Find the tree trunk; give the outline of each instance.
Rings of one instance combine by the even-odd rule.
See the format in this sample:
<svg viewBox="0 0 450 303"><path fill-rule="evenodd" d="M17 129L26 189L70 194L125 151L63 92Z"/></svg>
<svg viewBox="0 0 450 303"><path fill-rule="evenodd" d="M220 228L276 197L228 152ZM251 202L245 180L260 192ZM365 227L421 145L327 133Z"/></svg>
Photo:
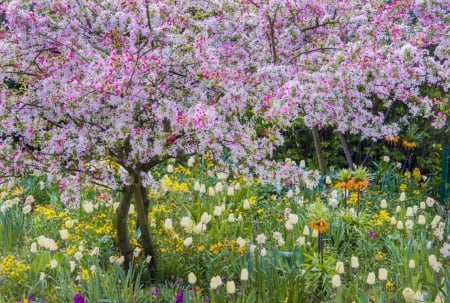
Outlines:
<svg viewBox="0 0 450 303"><path fill-rule="evenodd" d="M344 135L340 132L338 132L338 136L343 149L343 151L347 161L349 169L354 169L354 164L352 158L351 152L347 141Z"/></svg>
<svg viewBox="0 0 450 303"><path fill-rule="evenodd" d="M116 229L117 235L118 247L122 256L124 256L125 260L123 264L125 271L129 270L130 263L133 259L133 252L130 243L128 232L127 219L133 193L133 186L124 186L122 190L122 197L118 208L117 209Z"/></svg>
<svg viewBox="0 0 450 303"><path fill-rule="evenodd" d="M320 139L320 135L319 131L317 127L314 127L312 130L313 137L316 154L318 160L319 168L319 169L322 174L325 173L326 169L324 157L323 152L321 145Z"/></svg>
<svg viewBox="0 0 450 303"><path fill-rule="evenodd" d="M156 256L154 246L152 242L148 226L148 207L149 202L147 197L147 193L146 189L139 184L135 184L134 187L134 193L136 208L138 225L140 230L140 241L144 247L144 251L147 256L151 256L151 260L148 266L149 271L151 280L155 280L156 270Z"/></svg>

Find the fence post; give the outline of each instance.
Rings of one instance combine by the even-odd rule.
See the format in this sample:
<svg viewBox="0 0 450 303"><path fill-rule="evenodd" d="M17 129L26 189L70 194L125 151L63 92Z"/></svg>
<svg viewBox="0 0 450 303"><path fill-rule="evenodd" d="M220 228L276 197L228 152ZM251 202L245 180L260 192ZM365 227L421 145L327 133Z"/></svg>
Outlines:
<svg viewBox="0 0 450 303"><path fill-rule="evenodd" d="M450 160L449 162L450 154L449 156L450 150L450 146L448 145L447 145L443 147L442 153L442 157L441 161L442 165L442 174L440 186L440 199L443 204L447 204L447 200L449 195L450 189Z"/></svg>

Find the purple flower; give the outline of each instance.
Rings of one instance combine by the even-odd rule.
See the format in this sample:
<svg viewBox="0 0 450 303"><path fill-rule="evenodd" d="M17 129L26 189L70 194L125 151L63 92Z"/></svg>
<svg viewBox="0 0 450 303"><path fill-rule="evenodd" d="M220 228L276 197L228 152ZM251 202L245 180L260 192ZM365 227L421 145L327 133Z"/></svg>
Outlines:
<svg viewBox="0 0 450 303"><path fill-rule="evenodd" d="M150 295L152 296L159 297L160 293L159 289L155 287L152 287L150 291Z"/></svg>
<svg viewBox="0 0 450 303"><path fill-rule="evenodd" d="M73 298L73 303L86 303L85 298L84 299L83 295L79 294L76 294Z"/></svg>
<svg viewBox="0 0 450 303"><path fill-rule="evenodd" d="M372 239L376 239L377 237L377 236L373 231L369 230L367 232L368 236Z"/></svg>
<svg viewBox="0 0 450 303"><path fill-rule="evenodd" d="M175 299L175 303L183 303L184 294L184 290L182 290L176 295Z"/></svg>

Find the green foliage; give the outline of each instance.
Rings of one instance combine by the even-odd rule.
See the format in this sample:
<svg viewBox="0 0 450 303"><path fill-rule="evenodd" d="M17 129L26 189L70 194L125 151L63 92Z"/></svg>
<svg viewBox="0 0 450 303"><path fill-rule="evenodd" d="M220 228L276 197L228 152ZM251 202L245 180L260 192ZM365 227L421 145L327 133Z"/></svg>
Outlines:
<svg viewBox="0 0 450 303"><path fill-rule="evenodd" d="M52 302L70 302L75 294L80 293L90 302L173 302L175 297L183 294L185 302L199 303L206 299L215 302L397 302L406 286L423 293L428 303L441 293L449 293L449 262L441 251L450 231L444 208L428 196L430 183L424 181L420 170L405 172L392 161L382 160L376 163L377 171L361 166L356 172L345 169L328 174L332 180L315 190L275 187L237 177L210 173L215 168L212 159L194 159L188 167L176 162L160 165L154 176L164 185L163 190L150 192L151 205L149 219L150 228L157 251L158 274L152 284L147 278L147 258L139 245L139 232L135 232L136 214L130 212L129 233L135 256L131 271L125 274L120 265L121 259L114 242L114 204L120 197L104 189L86 185L80 207L64 211L52 186L39 187L39 177L22 180L6 190L5 199L18 197L18 202L0 214L3 221L0 228L12 228L11 235L24 226L20 243L5 239L8 232L1 233L2 247L2 262L0 266L0 299L6 303L22 300L30 295ZM371 178L371 184L363 190L350 189L345 195L343 189L334 186L340 181L358 177L362 179ZM376 279L374 285L367 285L368 273L377 273L381 267L389 271L387 280ZM311 221L324 220L330 225L319 237L313 236ZM35 208L28 214L22 211L30 196L34 197ZM214 289L210 288L211 278L219 276L223 284ZM441 266L435 269L429 264L430 255L434 255ZM233 281L236 291L228 294L226 284ZM359 259L359 267L351 268L351 256ZM187 281L189 273L195 273L196 280L192 285ZM340 276L341 286L332 285L332 278ZM249 278L241 280L242 269L248 270ZM342 262L345 272L338 272L336 262ZM54 240L56 247L51 249L44 242ZM318 249L323 240L322 254ZM414 260L415 268L411 267L410 260ZM209 187L214 188L214 193L209 193Z"/></svg>

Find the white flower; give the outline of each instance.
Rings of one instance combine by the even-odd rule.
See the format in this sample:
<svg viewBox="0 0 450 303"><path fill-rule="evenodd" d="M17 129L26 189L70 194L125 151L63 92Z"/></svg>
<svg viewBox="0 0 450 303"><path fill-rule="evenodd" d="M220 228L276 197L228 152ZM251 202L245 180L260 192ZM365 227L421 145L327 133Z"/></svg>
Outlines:
<svg viewBox="0 0 450 303"><path fill-rule="evenodd" d="M231 223L235 222L235 218L233 213L230 213L227 220L230 224Z"/></svg>
<svg viewBox="0 0 450 303"><path fill-rule="evenodd" d="M306 167L306 163L305 160L301 160L299 164L299 167L303 169L304 168Z"/></svg>
<svg viewBox="0 0 450 303"><path fill-rule="evenodd" d="M336 208L337 207L339 203L338 199L334 198L330 198L328 201L328 203L332 208Z"/></svg>
<svg viewBox="0 0 450 303"><path fill-rule="evenodd" d="M77 220L66 220L65 223L66 228L70 229L75 225L73 224L77 223Z"/></svg>
<svg viewBox="0 0 450 303"><path fill-rule="evenodd" d="M352 256L351 259L351 267L355 269L359 268L359 262L358 257L354 256Z"/></svg>
<svg viewBox="0 0 450 303"><path fill-rule="evenodd" d="M266 247L265 249L264 247L260 249L260 256L265 256L267 253Z"/></svg>
<svg viewBox="0 0 450 303"><path fill-rule="evenodd" d="M409 219L405 221L405 225L406 229L410 230L411 229L414 227L414 223L413 220Z"/></svg>
<svg viewBox="0 0 450 303"><path fill-rule="evenodd" d="M285 242L281 233L279 232L273 232L273 236L276 242L277 242L277 246L282 246L286 243Z"/></svg>
<svg viewBox="0 0 450 303"><path fill-rule="evenodd" d="M414 259L410 259L408 265L408 266L410 269L414 269L416 265L415 264L415 260Z"/></svg>
<svg viewBox="0 0 450 303"><path fill-rule="evenodd" d="M397 221L395 217L391 217L390 224L392 225L396 225L397 223Z"/></svg>
<svg viewBox="0 0 450 303"><path fill-rule="evenodd" d="M294 226L288 221L286 221L285 224L285 228L290 231L294 229Z"/></svg>
<svg viewBox="0 0 450 303"><path fill-rule="evenodd" d="M229 186L227 191L227 195L230 196L234 196L235 192L234 188L233 186Z"/></svg>
<svg viewBox="0 0 450 303"><path fill-rule="evenodd" d="M332 180L331 180L330 176L326 176L325 181L325 182L327 185L331 185L332 184Z"/></svg>
<svg viewBox="0 0 450 303"><path fill-rule="evenodd" d="M383 209L386 209L387 207L387 201L384 199L382 199L380 203L380 207Z"/></svg>
<svg viewBox="0 0 450 303"><path fill-rule="evenodd" d="M336 272L339 274L343 274L345 270L344 265L344 263L340 261L337 261L336 264Z"/></svg>
<svg viewBox="0 0 450 303"><path fill-rule="evenodd" d="M167 172L169 173L173 173L174 169L173 165L171 164L170 163L167 167Z"/></svg>
<svg viewBox="0 0 450 303"><path fill-rule="evenodd" d="M90 271L93 273L94 273L98 270L97 269L96 265L91 265L90 267Z"/></svg>
<svg viewBox="0 0 450 303"><path fill-rule="evenodd" d="M240 278L240 280L245 281L247 281L249 277L249 273L247 268L243 268L241 271Z"/></svg>
<svg viewBox="0 0 450 303"><path fill-rule="evenodd" d="M310 230L308 226L309 225L305 225L303 231L303 235L306 236L310 235Z"/></svg>
<svg viewBox="0 0 450 303"><path fill-rule="evenodd" d="M367 284L372 285L376 284L375 283L376 277L375 278L375 273L373 272L369 272L367 279Z"/></svg>
<svg viewBox="0 0 450 303"><path fill-rule="evenodd" d="M78 251L74 254L74 258L77 260L80 260L83 256L82 252Z"/></svg>
<svg viewBox="0 0 450 303"><path fill-rule="evenodd" d="M441 268L442 270L442 263L438 262L436 262L431 266L432 268L435 272L439 272L440 270Z"/></svg>
<svg viewBox="0 0 450 303"><path fill-rule="evenodd" d="M432 254L428 256L428 261L430 266L433 266L437 261L437 259L435 255Z"/></svg>
<svg viewBox="0 0 450 303"><path fill-rule="evenodd" d="M201 184L200 187L200 188L199 192L202 193L206 193L206 185L205 184Z"/></svg>
<svg viewBox="0 0 450 303"><path fill-rule="evenodd" d="M223 184L220 182L219 182L215 185L215 189L216 193L221 193L219 192L223 191Z"/></svg>
<svg viewBox="0 0 450 303"><path fill-rule="evenodd" d="M417 223L420 225L425 225L426 223L426 217L423 215L419 215L418 218Z"/></svg>
<svg viewBox="0 0 450 303"><path fill-rule="evenodd" d="M395 212L398 213L400 213L402 209L401 208L400 206L396 206Z"/></svg>
<svg viewBox="0 0 450 303"><path fill-rule="evenodd" d="M341 286L341 279L339 274L337 274L333 276L331 281L332 285L332 288L337 288Z"/></svg>
<svg viewBox="0 0 450 303"><path fill-rule="evenodd" d="M388 272L385 268L379 268L378 274L378 278L380 281L384 281L387 280Z"/></svg>
<svg viewBox="0 0 450 303"><path fill-rule="evenodd" d="M422 201L422 203L421 201L419 206L421 209L425 209L426 207L426 203Z"/></svg>
<svg viewBox="0 0 450 303"><path fill-rule="evenodd" d="M433 198L429 197L427 197L426 201L425 201L427 206L430 207L431 207L435 204L435 200Z"/></svg>
<svg viewBox="0 0 450 303"><path fill-rule="evenodd" d="M194 184L194 191L200 191L200 182L199 181L195 181Z"/></svg>
<svg viewBox="0 0 450 303"><path fill-rule="evenodd" d="M57 267L58 266L58 262L56 260L52 259L50 262L50 268L53 269Z"/></svg>
<svg viewBox="0 0 450 303"><path fill-rule="evenodd" d="M442 216L436 215L433 219L431 223L430 224L432 229L435 229L442 218L440 217Z"/></svg>
<svg viewBox="0 0 450 303"><path fill-rule="evenodd" d="M214 216L221 216L222 214L225 210L225 205L223 204L219 206L214 206L214 210L213 212Z"/></svg>
<svg viewBox="0 0 450 303"><path fill-rule="evenodd" d="M234 294L236 291L236 289L234 281L227 281L226 286L226 290L228 294Z"/></svg>
<svg viewBox="0 0 450 303"><path fill-rule="evenodd" d="M247 243L246 240L241 237L239 237L236 239L236 243L240 246L238 247L242 247L246 246Z"/></svg>
<svg viewBox="0 0 450 303"><path fill-rule="evenodd" d="M206 225L201 222L198 223L198 224L193 227L192 231L196 234L200 234L206 231L207 227Z"/></svg>
<svg viewBox="0 0 450 303"><path fill-rule="evenodd" d="M37 244L34 242L33 242L30 247L30 252L32 253L36 253L37 251Z"/></svg>
<svg viewBox="0 0 450 303"><path fill-rule="evenodd" d="M256 242L259 244L264 244L267 238L263 233L259 234L258 234L256 238Z"/></svg>
<svg viewBox="0 0 450 303"><path fill-rule="evenodd" d="M401 192L399 199L399 201L403 201L402 202L406 200L406 196L405 192Z"/></svg>
<svg viewBox="0 0 450 303"><path fill-rule="evenodd" d="M188 275L188 280L189 284L195 285L194 284L196 283L197 279L197 278L193 272L190 272Z"/></svg>
<svg viewBox="0 0 450 303"><path fill-rule="evenodd" d="M41 271L39 279L40 281L44 281L46 277L46 275L43 271L42 273Z"/></svg>
<svg viewBox="0 0 450 303"><path fill-rule="evenodd" d="M412 217L414 215L413 212L413 208L411 207L407 207L405 216L410 217Z"/></svg>
<svg viewBox="0 0 450 303"><path fill-rule="evenodd" d="M59 233L62 240L65 240L69 238L69 233L67 229L61 229L63 230L59 230Z"/></svg>
<svg viewBox="0 0 450 303"><path fill-rule="evenodd" d="M215 195L215 191L213 187L211 186L209 186L208 189L208 195L212 197L213 196Z"/></svg>
<svg viewBox="0 0 450 303"><path fill-rule="evenodd" d="M39 189L42 190L45 188L45 182L41 180L40 182L39 180L38 186L39 184Z"/></svg>
<svg viewBox="0 0 450 303"><path fill-rule="evenodd" d="M228 176L227 174L222 172L219 172L215 175L217 175L217 179L220 181L224 181L227 180Z"/></svg>
<svg viewBox="0 0 450 303"><path fill-rule="evenodd" d="M449 258L450 256L450 243L445 242L443 245L443 246L440 250L440 252L444 258Z"/></svg>
<svg viewBox="0 0 450 303"><path fill-rule="evenodd" d="M251 208L251 206L248 200L249 199L245 199L243 202L243 209L246 209L247 210Z"/></svg>
<svg viewBox="0 0 450 303"><path fill-rule="evenodd" d="M164 224L164 229L169 230L173 229L173 227L172 220L170 218L166 218Z"/></svg>
<svg viewBox="0 0 450 303"><path fill-rule="evenodd" d="M83 210L87 213L92 213L94 211L94 207L92 202L88 201L87 201L83 203Z"/></svg>
<svg viewBox="0 0 450 303"><path fill-rule="evenodd" d="M136 247L133 252L133 257L135 258L139 257L140 253L141 253L142 249L138 247Z"/></svg>
<svg viewBox="0 0 450 303"><path fill-rule="evenodd" d="M75 270L76 264L74 261L69 261L70 272L73 272Z"/></svg>
<svg viewBox="0 0 450 303"><path fill-rule="evenodd" d="M300 236L296 241L296 243L295 244L299 246L301 246L305 245L306 241L306 238L304 236Z"/></svg>
<svg viewBox="0 0 450 303"><path fill-rule="evenodd" d="M410 303L413 302L415 294L413 290L410 288L405 288L402 292L403 297L406 303Z"/></svg>
<svg viewBox="0 0 450 303"><path fill-rule="evenodd" d="M314 238L318 238L319 234L318 230L314 229L313 230L311 236Z"/></svg>
<svg viewBox="0 0 450 303"><path fill-rule="evenodd" d="M116 260L115 263L119 265L122 265L123 264L125 260L124 256L122 256Z"/></svg>
<svg viewBox="0 0 450 303"><path fill-rule="evenodd" d="M31 195L27 196L25 200L25 204L31 204L35 202L35 198Z"/></svg>
<svg viewBox="0 0 450 303"><path fill-rule="evenodd" d="M298 220L298 215L296 214L290 213L288 216L288 221L293 225L297 224Z"/></svg>
<svg viewBox="0 0 450 303"><path fill-rule="evenodd" d="M400 221L398 221L396 226L398 230L402 230L404 227L404 226L403 222L399 220Z"/></svg>
<svg viewBox="0 0 450 303"><path fill-rule="evenodd" d="M188 167L193 167L195 163L195 158L196 157L192 156L188 159L187 163Z"/></svg>
<svg viewBox="0 0 450 303"><path fill-rule="evenodd" d="M386 156L383 157L383 161L387 163L391 162L390 161L390 157L386 155Z"/></svg>
<svg viewBox="0 0 450 303"><path fill-rule="evenodd" d="M25 214L27 214L31 212L32 208L32 206L28 204L29 205L25 205L22 209L22 212Z"/></svg>
<svg viewBox="0 0 450 303"><path fill-rule="evenodd" d="M203 224L208 224L211 220L212 216L210 215L206 212L204 212L201 217L200 220Z"/></svg>
<svg viewBox="0 0 450 303"><path fill-rule="evenodd" d="M192 237L190 237L186 238L183 242L183 244L185 247L189 247L192 243L193 241Z"/></svg>
<svg viewBox="0 0 450 303"><path fill-rule="evenodd" d="M152 256L148 255L147 256L145 260L145 263L149 264L151 262L152 258Z"/></svg>
<svg viewBox="0 0 450 303"><path fill-rule="evenodd" d="M216 276L212 277L210 284L210 288L213 290L215 290L220 286L223 284L221 279L220 276Z"/></svg>
<svg viewBox="0 0 450 303"><path fill-rule="evenodd" d="M189 233L193 231L192 230L194 223L191 218L185 216L181 218L180 223L181 227L183 227L185 231Z"/></svg>

